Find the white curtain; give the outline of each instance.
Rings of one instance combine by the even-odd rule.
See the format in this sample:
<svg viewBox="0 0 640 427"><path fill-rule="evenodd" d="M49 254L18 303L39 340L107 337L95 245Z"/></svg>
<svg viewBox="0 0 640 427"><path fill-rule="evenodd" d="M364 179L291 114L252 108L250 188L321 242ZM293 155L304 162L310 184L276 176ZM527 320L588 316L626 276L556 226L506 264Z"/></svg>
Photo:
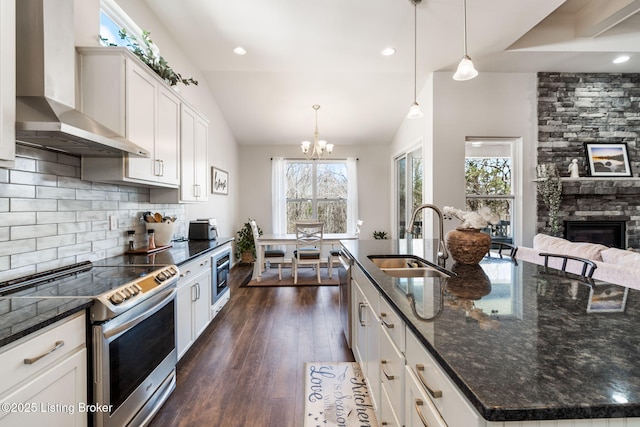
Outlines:
<svg viewBox="0 0 640 427"><path fill-rule="evenodd" d="M285 158L272 158L272 225L274 234L282 234L286 233L286 162Z"/></svg>
<svg viewBox="0 0 640 427"><path fill-rule="evenodd" d="M356 230L356 224L359 218L358 215L358 196L357 173L357 158L347 158L347 176L348 180L347 199L347 234L355 234Z"/></svg>

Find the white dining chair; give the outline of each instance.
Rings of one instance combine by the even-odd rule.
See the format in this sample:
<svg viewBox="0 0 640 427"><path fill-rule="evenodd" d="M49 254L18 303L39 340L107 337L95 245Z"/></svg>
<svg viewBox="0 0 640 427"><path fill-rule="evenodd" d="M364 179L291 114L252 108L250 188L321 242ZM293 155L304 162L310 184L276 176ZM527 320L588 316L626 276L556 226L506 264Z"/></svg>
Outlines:
<svg viewBox="0 0 640 427"><path fill-rule="evenodd" d="M320 268L322 243L323 237L323 222L315 222L305 221L296 223L296 249L294 250L293 263L294 284L297 284L298 274L298 267L301 265L311 265L315 266L317 273L317 281L321 284Z"/></svg>
<svg viewBox="0 0 640 427"><path fill-rule="evenodd" d="M340 249L333 249L333 248L329 251L328 262L328 272L329 278L333 278L332 277L333 262L338 262L340 253ZM359 238L360 231L363 223L363 220L358 220L356 225L356 229L354 235Z"/></svg>
<svg viewBox="0 0 640 427"><path fill-rule="evenodd" d="M256 259L256 269L257 267L259 272L265 271L267 262L270 264L273 263L278 263L278 272L279 280L282 280L282 265L285 259L285 252L282 250L266 250L265 248L262 260L263 264L257 266L258 262ZM260 250L258 243L260 232L255 220L251 220L250 223L252 230L256 251ZM258 274L257 277L261 277Z"/></svg>

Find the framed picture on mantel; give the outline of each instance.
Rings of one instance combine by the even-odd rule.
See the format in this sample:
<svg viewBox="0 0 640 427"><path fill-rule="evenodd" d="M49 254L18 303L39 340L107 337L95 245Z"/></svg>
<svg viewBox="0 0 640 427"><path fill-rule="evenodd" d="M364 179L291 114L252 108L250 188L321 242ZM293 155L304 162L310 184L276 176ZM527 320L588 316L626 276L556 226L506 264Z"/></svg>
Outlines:
<svg viewBox="0 0 640 427"><path fill-rule="evenodd" d="M212 193L219 194L228 195L228 172L225 171L214 166L212 169L212 184L211 189L212 187Z"/></svg>
<svg viewBox="0 0 640 427"><path fill-rule="evenodd" d="M587 157L590 176L595 177L631 177L632 173L626 143L585 143L585 148Z"/></svg>

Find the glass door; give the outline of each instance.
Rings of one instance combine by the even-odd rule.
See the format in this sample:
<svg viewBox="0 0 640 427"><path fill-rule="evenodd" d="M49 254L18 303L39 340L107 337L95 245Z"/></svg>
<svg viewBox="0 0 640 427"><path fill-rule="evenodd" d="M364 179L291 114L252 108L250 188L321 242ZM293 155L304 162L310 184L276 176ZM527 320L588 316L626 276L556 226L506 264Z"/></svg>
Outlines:
<svg viewBox="0 0 640 427"><path fill-rule="evenodd" d="M397 197L396 204L397 210L396 214L397 220L397 228L398 238L402 239L406 238L406 232L409 220L414 210L423 203L423 171L422 152L420 148L404 154L395 159L396 191ZM421 225L421 218L416 222ZM416 231L422 230L420 225Z"/></svg>

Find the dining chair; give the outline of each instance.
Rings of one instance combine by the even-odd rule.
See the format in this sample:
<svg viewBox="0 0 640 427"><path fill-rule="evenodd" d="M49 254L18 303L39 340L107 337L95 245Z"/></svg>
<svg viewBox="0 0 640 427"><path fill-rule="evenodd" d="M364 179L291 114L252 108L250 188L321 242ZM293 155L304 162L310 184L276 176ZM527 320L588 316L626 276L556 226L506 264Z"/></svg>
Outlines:
<svg viewBox="0 0 640 427"><path fill-rule="evenodd" d="M328 272L329 278L332 278L332 270L334 262L338 262L340 253L341 250L332 248L329 252L328 263ZM360 231L363 223L363 220L358 220L356 224L356 229L354 235L359 238Z"/></svg>
<svg viewBox="0 0 640 427"><path fill-rule="evenodd" d="M279 280L282 280L282 264L284 263L285 251L281 250L266 250L265 248L263 258L263 265L257 265L258 263L256 260L256 268L260 269L260 272L266 269L267 262L272 263L278 263L278 274ZM260 232L255 220L251 220L250 223L252 230L256 251L260 250L258 243ZM258 277L260 275L255 275Z"/></svg>
<svg viewBox="0 0 640 427"><path fill-rule="evenodd" d="M516 245L507 242L492 240L491 245L489 252L489 256L492 249L497 249L498 255L501 258L503 258L503 250L509 249L508 256L515 261L518 248Z"/></svg>
<svg viewBox="0 0 640 427"><path fill-rule="evenodd" d="M592 278L594 272L597 266L593 260L563 254L545 253L539 253L540 256L544 257L544 266L548 267L549 258L558 258L562 259L562 264L558 269L563 272L567 272L567 265L570 260L574 264L582 265L582 267L580 275L587 278Z"/></svg>
<svg viewBox="0 0 640 427"><path fill-rule="evenodd" d="M301 265L314 265L316 269L318 283L321 283L320 268L322 243L323 237L323 230L324 226L322 222L315 222L305 221L296 223L296 247L292 261L293 265L294 284L297 284L298 274L298 267Z"/></svg>

